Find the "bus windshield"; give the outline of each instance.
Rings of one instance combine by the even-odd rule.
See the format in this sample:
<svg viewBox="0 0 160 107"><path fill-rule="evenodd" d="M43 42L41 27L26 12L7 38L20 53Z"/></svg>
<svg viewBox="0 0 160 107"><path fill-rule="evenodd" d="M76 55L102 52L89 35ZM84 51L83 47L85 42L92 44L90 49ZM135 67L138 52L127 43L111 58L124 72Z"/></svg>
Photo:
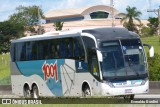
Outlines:
<svg viewBox="0 0 160 107"><path fill-rule="evenodd" d="M101 47L100 51L101 50L103 57L103 62L101 63L103 78L108 80L112 79L110 80L120 79L118 78L125 79L138 78L145 75L146 77L147 75L145 59L144 55L143 48L139 39L134 39L136 40L126 40L108 41L102 42L100 46ZM129 78L130 77L132 78Z"/></svg>

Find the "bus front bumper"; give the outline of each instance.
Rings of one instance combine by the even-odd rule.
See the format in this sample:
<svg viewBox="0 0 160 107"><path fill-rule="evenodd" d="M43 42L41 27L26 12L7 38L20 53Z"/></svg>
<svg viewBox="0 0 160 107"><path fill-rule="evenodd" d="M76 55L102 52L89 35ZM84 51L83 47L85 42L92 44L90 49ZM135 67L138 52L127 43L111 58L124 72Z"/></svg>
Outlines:
<svg viewBox="0 0 160 107"><path fill-rule="evenodd" d="M101 90L103 96L112 96L125 95L140 94L148 93L149 91L149 82L148 79L144 85L137 86L123 87L118 87L120 88L115 87L111 87L105 83L102 83L101 88L102 88L102 92Z"/></svg>

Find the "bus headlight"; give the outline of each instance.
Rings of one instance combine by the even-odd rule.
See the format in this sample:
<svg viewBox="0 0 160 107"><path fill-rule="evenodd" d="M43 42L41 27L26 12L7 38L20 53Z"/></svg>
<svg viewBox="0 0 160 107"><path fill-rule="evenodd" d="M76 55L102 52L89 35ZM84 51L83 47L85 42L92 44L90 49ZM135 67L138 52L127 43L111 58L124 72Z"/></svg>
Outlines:
<svg viewBox="0 0 160 107"><path fill-rule="evenodd" d="M142 80L141 85L143 85L147 82L148 78L144 78L146 79Z"/></svg>
<svg viewBox="0 0 160 107"><path fill-rule="evenodd" d="M111 88L115 88L113 84L111 82L105 81L103 82L105 83L111 87Z"/></svg>

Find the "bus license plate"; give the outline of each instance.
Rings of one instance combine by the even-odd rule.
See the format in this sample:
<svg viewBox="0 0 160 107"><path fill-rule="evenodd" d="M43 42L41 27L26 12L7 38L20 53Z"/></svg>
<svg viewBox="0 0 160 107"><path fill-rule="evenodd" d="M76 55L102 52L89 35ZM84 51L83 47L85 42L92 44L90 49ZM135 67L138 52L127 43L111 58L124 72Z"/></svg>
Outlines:
<svg viewBox="0 0 160 107"><path fill-rule="evenodd" d="M132 89L125 89L125 93L132 93Z"/></svg>

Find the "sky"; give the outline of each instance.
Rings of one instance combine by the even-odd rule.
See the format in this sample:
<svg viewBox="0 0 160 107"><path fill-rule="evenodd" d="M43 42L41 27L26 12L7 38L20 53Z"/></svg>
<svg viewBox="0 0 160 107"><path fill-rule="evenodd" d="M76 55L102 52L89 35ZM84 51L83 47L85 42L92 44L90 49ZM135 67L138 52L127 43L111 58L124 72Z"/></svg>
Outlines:
<svg viewBox="0 0 160 107"><path fill-rule="evenodd" d="M88 6L101 5L110 5L110 0L0 0L0 22L7 20L9 17L11 15L16 12L15 8L19 6L19 5L28 6L36 5L41 6L42 9L44 13L48 12L50 10L62 9L71 8L75 8ZM137 9L138 10L142 12L142 16L139 18L144 19L148 19L149 15L151 17L157 17L157 15L156 14L152 12L153 13L149 13L148 14L147 9L151 8L152 9L158 9L160 5L160 0L150 0L151 5L149 5L149 0L113 0L114 2L114 8L115 8L121 12L125 13L127 11L125 10L127 6L136 7Z"/></svg>

